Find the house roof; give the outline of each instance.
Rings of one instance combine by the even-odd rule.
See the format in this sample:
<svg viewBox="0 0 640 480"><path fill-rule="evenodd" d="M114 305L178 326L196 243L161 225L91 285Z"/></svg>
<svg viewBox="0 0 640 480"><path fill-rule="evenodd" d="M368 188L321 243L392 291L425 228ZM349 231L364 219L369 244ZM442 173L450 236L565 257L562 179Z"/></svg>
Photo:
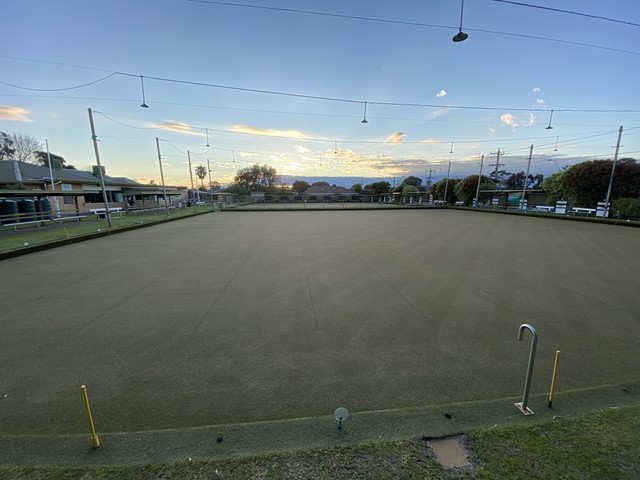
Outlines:
<svg viewBox="0 0 640 480"><path fill-rule="evenodd" d="M343 187L334 185L332 186L312 186L303 193L307 195L330 194L353 194L357 193L350 189Z"/></svg>

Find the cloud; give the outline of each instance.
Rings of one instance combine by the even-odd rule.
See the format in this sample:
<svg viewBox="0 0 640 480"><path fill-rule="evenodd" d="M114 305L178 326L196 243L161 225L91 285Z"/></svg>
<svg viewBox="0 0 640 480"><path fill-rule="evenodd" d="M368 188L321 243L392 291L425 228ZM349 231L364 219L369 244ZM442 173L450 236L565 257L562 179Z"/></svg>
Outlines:
<svg viewBox="0 0 640 480"><path fill-rule="evenodd" d="M0 105L0 120L14 121L19 122L34 122L28 116L31 112L28 110L20 107L8 106Z"/></svg>
<svg viewBox="0 0 640 480"><path fill-rule="evenodd" d="M431 113L431 117L437 118L448 114L450 109L448 108L441 108L436 110Z"/></svg>
<svg viewBox="0 0 640 480"><path fill-rule="evenodd" d="M447 92L443 90L440 90L436 95L436 97L443 97L447 95Z"/></svg>
<svg viewBox="0 0 640 480"><path fill-rule="evenodd" d="M150 123L149 125L153 128L159 128L177 133L196 136L200 136L204 137L205 133L201 132L193 131L191 126L186 123L177 121L170 120L162 124Z"/></svg>
<svg viewBox="0 0 640 480"><path fill-rule="evenodd" d="M545 103L544 99L538 98L537 97L536 102L535 100L536 106L544 106L545 104Z"/></svg>
<svg viewBox="0 0 640 480"><path fill-rule="evenodd" d="M508 113L506 113L502 115L501 114L500 119L504 124L512 126L517 126L516 119L517 118L513 115Z"/></svg>
<svg viewBox="0 0 640 480"><path fill-rule="evenodd" d="M309 137L301 132L297 130L283 130L263 129L249 126L241 125L235 125L232 127L232 131L242 133L254 135L269 136L278 137L291 138L304 139Z"/></svg>
<svg viewBox="0 0 640 480"><path fill-rule="evenodd" d="M254 153L244 152L240 152L239 154L241 158L249 158L257 156L258 155Z"/></svg>
<svg viewBox="0 0 640 480"><path fill-rule="evenodd" d="M440 143L438 139L434 138L430 138L425 140L422 142L429 144L436 144Z"/></svg>
<svg viewBox="0 0 640 480"><path fill-rule="evenodd" d="M406 134L402 132L396 132L389 135L386 140L389 142L394 143L401 143L403 138Z"/></svg>
<svg viewBox="0 0 640 480"><path fill-rule="evenodd" d="M539 93L541 92L541 88L540 87L536 87L532 89L532 92L535 93Z"/></svg>
<svg viewBox="0 0 640 480"><path fill-rule="evenodd" d="M526 120L522 121L518 117L513 115L509 113L506 113L500 116L500 120L506 125L510 126L514 128L521 126L532 126L536 124L536 119L535 115L530 111L527 116Z"/></svg>
<svg viewBox="0 0 640 480"><path fill-rule="evenodd" d="M489 128L489 130L491 133L495 133L497 131L493 128Z"/></svg>
<svg viewBox="0 0 640 480"><path fill-rule="evenodd" d="M297 145L295 145L294 148L297 152L302 154L307 153L311 153L311 150L308 148L303 146Z"/></svg>

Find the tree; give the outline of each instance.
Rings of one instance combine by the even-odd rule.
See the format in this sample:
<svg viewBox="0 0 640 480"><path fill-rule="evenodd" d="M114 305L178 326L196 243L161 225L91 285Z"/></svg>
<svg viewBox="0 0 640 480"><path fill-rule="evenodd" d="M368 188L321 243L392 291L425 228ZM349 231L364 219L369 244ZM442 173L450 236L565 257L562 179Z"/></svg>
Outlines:
<svg viewBox="0 0 640 480"><path fill-rule="evenodd" d="M569 193L566 184L566 180L564 177L568 174L568 169L564 169L545 178L542 184L542 188L547 194L547 199L546 203L549 205L554 205L559 200L568 200Z"/></svg>
<svg viewBox="0 0 640 480"><path fill-rule="evenodd" d="M330 186L330 184L328 182L324 181L319 181L311 184L311 186Z"/></svg>
<svg viewBox="0 0 640 480"><path fill-rule="evenodd" d="M355 193L360 194L363 192L363 188L361 183L356 183L358 184L354 184L351 188Z"/></svg>
<svg viewBox="0 0 640 480"><path fill-rule="evenodd" d="M459 200L455 192L456 185L463 180L462 179L450 178L448 180L448 187L447 184L447 179L443 179L439 181L433 185L431 191L434 196L434 198L442 200L444 199L447 204L453 203ZM444 198L445 194L445 189L447 193L446 198Z"/></svg>
<svg viewBox="0 0 640 480"><path fill-rule="evenodd" d="M208 172L206 167L202 165L199 165L195 167L195 172L196 176L200 179L201 183L201 188L204 189L204 184L203 182L205 177L207 176Z"/></svg>
<svg viewBox="0 0 640 480"><path fill-rule="evenodd" d="M292 186L292 190L300 194L301 193L305 192L310 186L308 182L301 180L297 180L293 182Z"/></svg>
<svg viewBox="0 0 640 480"><path fill-rule="evenodd" d="M456 197L461 201L464 201L466 205L471 205L475 197L478 186L478 175L474 174L466 177L456 184L454 188ZM483 175L480 180L480 188L479 201L484 202L489 200L492 195L488 193L482 193L483 190L496 190L496 184L488 177Z"/></svg>
<svg viewBox="0 0 640 480"><path fill-rule="evenodd" d="M22 162L31 163L39 163L35 155L36 151L43 149L43 144L34 137L28 134L14 132L11 137L15 151L15 159Z"/></svg>
<svg viewBox="0 0 640 480"><path fill-rule="evenodd" d="M416 198L416 194L419 193L419 189L417 186L411 185L406 185L403 189L402 191L402 195L407 203L411 197L412 197Z"/></svg>
<svg viewBox="0 0 640 480"><path fill-rule="evenodd" d="M61 156L50 152L48 156L47 152L41 151L35 151L34 153L35 163L39 165L47 167L49 166L48 157L52 160L51 161L51 168L56 169L75 169L74 165L67 164L65 159ZM87 171L92 171L91 167L87 167Z"/></svg>
<svg viewBox="0 0 640 480"><path fill-rule="evenodd" d="M620 198L613 201L613 207L612 212L614 216L621 215L619 216L627 217L640 218L640 198Z"/></svg>
<svg viewBox="0 0 640 480"><path fill-rule="evenodd" d="M14 157L16 150L14 147L14 143L10 135L6 132L0 132L0 160L4 161L5 160L10 160L14 159Z"/></svg>
<svg viewBox="0 0 640 480"><path fill-rule="evenodd" d="M511 174L504 182L503 187L508 190L517 190L524 189L525 181L525 172L521 171L516 173ZM540 188L544 178L542 174L538 174L534 175L529 174L527 178L528 179L527 184L528 189Z"/></svg>
<svg viewBox="0 0 640 480"><path fill-rule="evenodd" d="M391 186L389 182L385 181L379 181L365 186L364 189L367 192L374 195L379 195L384 194L390 192Z"/></svg>
<svg viewBox="0 0 640 480"><path fill-rule="evenodd" d="M420 187L422 184L422 179L419 178L414 176L410 176L406 178L405 178L402 183L403 186L411 186Z"/></svg>
<svg viewBox="0 0 640 480"><path fill-rule="evenodd" d="M241 186L248 192L259 191L263 191L266 193L271 193L274 191L274 187L279 180L276 169L268 165L261 165L256 164L254 165L237 171L234 181L237 184Z"/></svg>

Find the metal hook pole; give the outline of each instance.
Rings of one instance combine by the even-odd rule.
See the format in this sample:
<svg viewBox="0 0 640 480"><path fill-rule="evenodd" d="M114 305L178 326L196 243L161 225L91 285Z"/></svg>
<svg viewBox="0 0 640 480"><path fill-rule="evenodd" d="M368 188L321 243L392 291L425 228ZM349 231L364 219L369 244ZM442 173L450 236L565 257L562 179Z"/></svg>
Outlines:
<svg viewBox="0 0 640 480"><path fill-rule="evenodd" d="M529 324L523 324L519 327L518 340L523 341L523 334L525 329L529 329L532 335L532 340L527 372L522 402L514 404L524 415L530 415L535 414L527 406L534 364L538 335L534 327Z"/></svg>

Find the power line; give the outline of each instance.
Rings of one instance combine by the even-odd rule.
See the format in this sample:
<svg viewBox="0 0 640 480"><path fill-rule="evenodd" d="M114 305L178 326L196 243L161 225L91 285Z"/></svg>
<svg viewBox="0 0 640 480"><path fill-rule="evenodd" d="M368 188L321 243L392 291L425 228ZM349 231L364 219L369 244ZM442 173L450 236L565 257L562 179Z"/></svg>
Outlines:
<svg viewBox="0 0 640 480"><path fill-rule="evenodd" d="M453 26L396 20L350 15L304 10L285 8L272 7L257 5L225 2L212 0L184 0L193 3L199 3L224 6L265 10L329 17L353 20L403 25L429 28L452 29L458 28ZM548 41L613 51L640 56L640 52L631 51L580 42L514 33L481 29L476 29L465 27L465 31L471 31L498 35L502 35Z"/></svg>
<svg viewBox="0 0 640 480"><path fill-rule="evenodd" d="M262 94L344 103L364 105L366 103L370 105L390 106L424 108L477 110L494 111L526 111L549 112L553 109L536 109L517 107L499 107L472 105L448 105L424 103L368 101L297 93L280 91L250 88L204 82L199 82L172 78L151 76L141 76L147 79L163 82L222 89ZM19 89L38 91L58 91L76 89L91 85L105 80L116 75L138 78L142 75L118 71L110 74L100 79L81 85L56 89L38 89L11 84L1 81L0 83ZM640 109L570 109L554 108L553 112L582 113L640 113ZM184 0L188 2L197 0Z"/></svg>
<svg viewBox="0 0 640 480"><path fill-rule="evenodd" d="M640 24L635 23L622 20L614 19L602 16L589 14L543 6L524 3L508 0L493 0L491 1L502 3L533 8L556 12L563 13L591 18L629 25L633 26L640 27Z"/></svg>
<svg viewBox="0 0 640 480"><path fill-rule="evenodd" d="M4 81L0 81L0 84L2 84L15 88L32 91L52 91L50 92L59 91L64 91L82 88L101 82L107 79L119 74L118 72L114 72L106 76L91 82L75 86L60 88L43 89L39 88L33 88L15 85Z"/></svg>

